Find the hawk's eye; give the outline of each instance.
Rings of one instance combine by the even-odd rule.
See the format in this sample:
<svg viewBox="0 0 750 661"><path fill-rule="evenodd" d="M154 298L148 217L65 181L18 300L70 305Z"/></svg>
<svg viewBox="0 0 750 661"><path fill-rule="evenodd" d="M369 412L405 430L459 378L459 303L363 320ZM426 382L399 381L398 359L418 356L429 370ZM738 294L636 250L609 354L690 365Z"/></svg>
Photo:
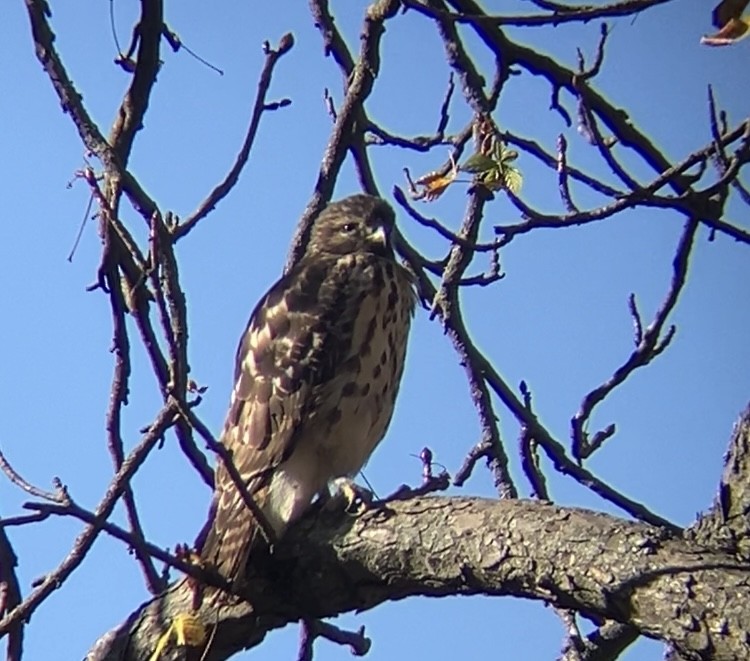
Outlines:
<svg viewBox="0 0 750 661"><path fill-rule="evenodd" d="M345 233L349 234L353 233L356 229L357 228L357 224L353 222L347 222L349 223L345 223L342 227L342 231Z"/></svg>

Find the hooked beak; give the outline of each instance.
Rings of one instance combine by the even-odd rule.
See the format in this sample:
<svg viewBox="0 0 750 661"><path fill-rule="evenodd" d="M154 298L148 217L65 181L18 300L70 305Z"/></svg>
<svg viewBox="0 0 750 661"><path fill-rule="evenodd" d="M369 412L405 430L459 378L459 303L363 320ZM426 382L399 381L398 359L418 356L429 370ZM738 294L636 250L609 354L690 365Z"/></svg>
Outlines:
<svg viewBox="0 0 750 661"><path fill-rule="evenodd" d="M379 225L370 235L370 240L374 243L378 245L383 247L387 247L389 243L389 234L383 225Z"/></svg>

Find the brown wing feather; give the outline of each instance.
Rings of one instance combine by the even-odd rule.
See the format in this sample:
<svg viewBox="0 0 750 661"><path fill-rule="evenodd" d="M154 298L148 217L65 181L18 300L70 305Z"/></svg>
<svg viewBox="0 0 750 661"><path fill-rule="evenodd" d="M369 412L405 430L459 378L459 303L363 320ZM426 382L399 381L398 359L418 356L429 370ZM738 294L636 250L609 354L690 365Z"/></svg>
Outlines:
<svg viewBox="0 0 750 661"><path fill-rule="evenodd" d="M306 417L318 385L328 379L340 356L348 349L335 340L341 335L332 330L347 323L347 310L356 310L346 300L351 287L342 287L334 276L331 259L304 262L275 284L254 310L237 352L235 382L229 410L220 440L232 454L234 463L250 494L262 510L266 500L268 484L274 469L291 454L299 422ZM257 532L254 518L241 499L227 470L221 462L217 465L213 523L202 548L202 556L224 576L231 579L240 576Z"/></svg>

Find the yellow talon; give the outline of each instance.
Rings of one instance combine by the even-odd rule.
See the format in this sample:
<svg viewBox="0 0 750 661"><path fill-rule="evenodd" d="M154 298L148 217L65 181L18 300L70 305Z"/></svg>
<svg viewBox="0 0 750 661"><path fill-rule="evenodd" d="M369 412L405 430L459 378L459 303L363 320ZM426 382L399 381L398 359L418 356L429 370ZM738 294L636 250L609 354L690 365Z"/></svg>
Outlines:
<svg viewBox="0 0 750 661"><path fill-rule="evenodd" d="M175 617L166 632L160 637L155 649L148 661L157 661L174 635L177 646L184 646L197 647L205 643L207 636L205 628L198 618L188 613L183 613Z"/></svg>
<svg viewBox="0 0 750 661"><path fill-rule="evenodd" d="M346 503L345 511L350 512L350 511L357 512L359 511L361 505L358 493L352 483L347 481L341 484L341 491Z"/></svg>
<svg viewBox="0 0 750 661"><path fill-rule="evenodd" d="M352 480L348 478L338 478L332 482L333 486L337 492L338 499L334 494L334 502L343 500L345 512L358 515L368 510L372 504L373 494L365 488L358 485Z"/></svg>
<svg viewBox="0 0 750 661"><path fill-rule="evenodd" d="M173 622L172 626L175 631L177 639L177 645L197 647L205 643L207 635L205 628L199 619L193 615L185 613L177 616Z"/></svg>

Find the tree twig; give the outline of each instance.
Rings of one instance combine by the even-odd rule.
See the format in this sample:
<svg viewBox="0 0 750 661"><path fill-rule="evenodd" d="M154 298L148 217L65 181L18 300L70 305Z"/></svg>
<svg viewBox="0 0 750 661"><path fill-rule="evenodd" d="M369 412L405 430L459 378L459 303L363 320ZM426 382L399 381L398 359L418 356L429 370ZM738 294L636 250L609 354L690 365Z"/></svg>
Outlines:
<svg viewBox="0 0 750 661"><path fill-rule="evenodd" d="M209 194L192 214L171 231L177 240L185 236L204 218L213 210L216 206L232 189L235 185L248 160L263 114L268 111L289 105L292 101L285 99L277 104L272 109L266 101L266 97L271 84L273 73L278 60L291 50L294 44L292 33L287 33L280 40L276 50L264 45L264 50L266 57L257 88L256 97L249 124L242 147L237 155L234 163L225 177Z"/></svg>
<svg viewBox="0 0 750 661"><path fill-rule="evenodd" d="M9 632L17 622L28 619L34 611L53 591L57 590L84 559L96 538L101 531L101 523L107 520L132 477L169 427L174 424L176 411L170 406L165 406L157 416L146 434L124 461L108 487L106 493L94 512L97 523L88 526L78 535L70 551L56 569L46 575L40 584L27 597L0 620L0 636Z"/></svg>
<svg viewBox="0 0 750 661"><path fill-rule="evenodd" d="M591 391L585 396L578 411L571 420L572 450L573 456L579 461L588 457L608 438L614 433L614 425L597 438L590 440L585 430L586 425L595 406L638 369L648 364L667 348L675 333L675 326L671 327L666 334L662 335L663 328L686 282L690 255L699 223L693 219L687 221L679 241L673 261L673 273L669 289L653 320L643 332L639 343L624 363L618 367L607 381Z"/></svg>
<svg viewBox="0 0 750 661"><path fill-rule="evenodd" d="M316 638L321 637L343 646L348 646L353 656L365 656L371 647L371 641L365 634L365 626L360 627L357 631L347 631L321 620L313 619L303 619L301 623L300 636L300 647L297 658L298 661L313 661L313 643Z"/></svg>

